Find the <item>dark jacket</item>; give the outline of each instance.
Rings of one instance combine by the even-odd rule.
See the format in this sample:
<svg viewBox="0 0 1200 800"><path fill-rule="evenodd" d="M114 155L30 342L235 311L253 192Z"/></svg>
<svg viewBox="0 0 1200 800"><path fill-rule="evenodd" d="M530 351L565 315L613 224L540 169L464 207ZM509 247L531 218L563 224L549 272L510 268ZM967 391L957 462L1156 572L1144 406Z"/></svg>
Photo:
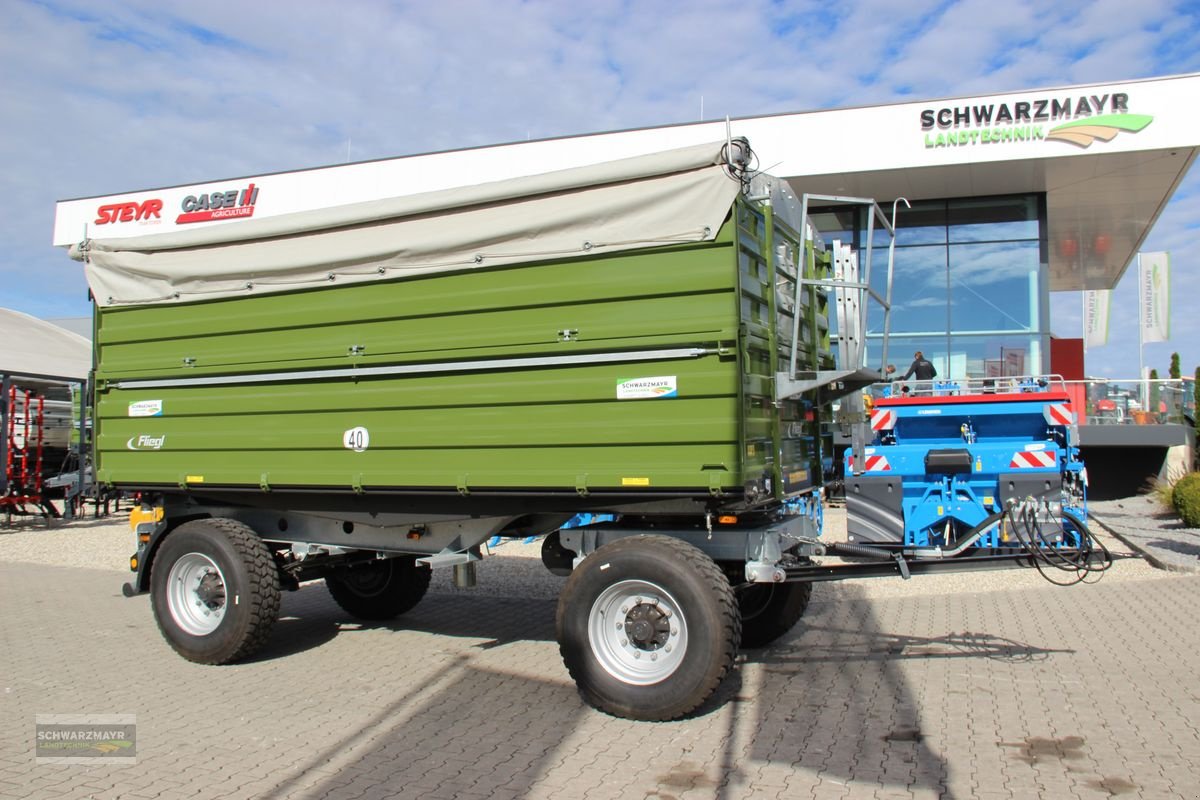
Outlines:
<svg viewBox="0 0 1200 800"><path fill-rule="evenodd" d="M911 376L915 376L916 380L923 381L931 380L937 376L937 371L933 364L928 360L924 358L920 358L914 360L901 380L906 380Z"/></svg>

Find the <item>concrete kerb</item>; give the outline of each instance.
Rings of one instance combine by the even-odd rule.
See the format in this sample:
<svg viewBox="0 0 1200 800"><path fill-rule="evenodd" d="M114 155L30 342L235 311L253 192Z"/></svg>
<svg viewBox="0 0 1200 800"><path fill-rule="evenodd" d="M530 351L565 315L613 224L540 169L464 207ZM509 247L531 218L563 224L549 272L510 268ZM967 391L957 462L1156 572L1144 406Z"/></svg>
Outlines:
<svg viewBox="0 0 1200 800"><path fill-rule="evenodd" d="M1137 553L1156 569L1186 573L1200 570L1193 570L1180 565L1169 564L1156 557L1148 548L1143 547L1131 538L1123 535L1114 527L1106 523L1092 512L1087 519L1089 523L1097 524L1115 538Z"/></svg>
<svg viewBox="0 0 1200 800"><path fill-rule="evenodd" d="M1136 496L1119 500L1103 501L1089 504L1089 521L1098 525L1145 559L1147 563L1157 569L1184 574L1200 574L1200 531L1180 528L1178 517L1162 517L1162 509L1146 496ZM1115 518L1136 517L1137 524L1123 524ZM1136 508L1138 504L1146 505L1145 509Z"/></svg>

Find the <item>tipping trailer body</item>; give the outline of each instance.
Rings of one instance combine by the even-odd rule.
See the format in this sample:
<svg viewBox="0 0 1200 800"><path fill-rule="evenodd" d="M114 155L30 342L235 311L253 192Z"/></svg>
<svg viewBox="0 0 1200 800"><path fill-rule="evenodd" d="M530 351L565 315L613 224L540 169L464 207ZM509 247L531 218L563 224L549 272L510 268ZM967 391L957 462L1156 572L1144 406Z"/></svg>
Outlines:
<svg viewBox="0 0 1200 800"><path fill-rule="evenodd" d="M773 402L773 375L790 353L791 315L775 303L799 264L809 277L828 277L829 254L809 237L807 253L781 195L774 206L745 200L738 181L710 158L704 168L725 183L714 220L703 226L690 219L617 248L591 236L586 218L574 237L575 253L543 252L539 258L480 256L456 268L428 270L369 263L342 269L335 259L315 279L289 286L287 263L276 278L232 262L220 274L235 286L212 299L168 291L150 299L110 297L96 285L95 460L97 481L118 489L161 492L198 501L262 508L294 507L333 514L408 509L416 513L512 516L521 513L611 510L657 500L692 501L698 510L770 507L820 486L822 458L831 454L821 410L803 396ZM84 248L91 272L111 258L122 279L156 260L186 262L234 257L230 244L211 239L183 247L118 242ZM826 288L802 292L802 357L832 367ZM516 242L476 243L480 253L536 250L537 221L526 221ZM477 237L455 206L441 214L439 236ZM621 214L662 214L638 203L670 203L663 195L639 198L634 184ZM394 549L422 553L434 545L399 536ZM281 249L305 248L323 232L296 234ZM559 189L565 197L610 190L603 184ZM345 281L342 273L376 273L373 280ZM175 283L195 289L202 279L182 274ZM327 235L346 238L355 232L342 224ZM239 246L253 260L254 240Z"/></svg>

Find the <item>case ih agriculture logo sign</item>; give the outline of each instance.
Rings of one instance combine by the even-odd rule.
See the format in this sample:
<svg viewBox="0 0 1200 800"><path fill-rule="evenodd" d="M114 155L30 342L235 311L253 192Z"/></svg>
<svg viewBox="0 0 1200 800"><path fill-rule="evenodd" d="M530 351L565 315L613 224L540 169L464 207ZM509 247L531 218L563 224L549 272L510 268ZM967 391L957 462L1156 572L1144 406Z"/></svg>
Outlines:
<svg viewBox="0 0 1200 800"><path fill-rule="evenodd" d="M1153 122L1153 116L1128 113L1128 93L1115 93L1080 97L1035 98L1021 101L923 109L919 114L926 149L1044 140L1060 141L1085 149L1098 140L1108 142L1122 132L1137 133Z"/></svg>
<svg viewBox="0 0 1200 800"><path fill-rule="evenodd" d="M249 217L253 216L260 188L251 183L245 187L186 196L181 203L181 213L175 219L175 224L180 224ZM137 222L144 224L157 224L161 222L161 213L165 204L161 198L151 198L140 201L115 203L99 206L93 225Z"/></svg>
<svg viewBox="0 0 1200 800"><path fill-rule="evenodd" d="M252 183L244 188L209 192L198 196L190 195L184 198L181 205L183 213L176 218L176 223L181 224L226 219L249 217L253 215L259 189Z"/></svg>

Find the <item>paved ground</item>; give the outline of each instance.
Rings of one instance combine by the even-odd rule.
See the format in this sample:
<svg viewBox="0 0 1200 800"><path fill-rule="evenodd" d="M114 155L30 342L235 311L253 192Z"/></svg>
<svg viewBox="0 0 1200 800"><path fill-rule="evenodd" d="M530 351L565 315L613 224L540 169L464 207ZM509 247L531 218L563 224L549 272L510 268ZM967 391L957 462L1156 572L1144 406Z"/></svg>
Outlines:
<svg viewBox="0 0 1200 800"><path fill-rule="evenodd" d="M555 580L518 547L481 566L481 592L454 592L440 580L424 603L393 625L366 626L346 620L318 583L285 597L283 616L265 652L251 663L221 668L194 666L177 657L157 635L146 598L121 598L117 556L106 556L106 570L2 559L25 536L43 548L20 560L89 563L78 544L109 542L113 553L125 551L128 533L95 525L88 529L0 535L0 798L166 797L363 798L603 798L1200 797L1200 697L1195 668L1200 632L1187 621L1200 605L1200 581L1123 559L1100 584L1055 589L1030 572L818 585L806 619L773 649L744 655L735 675L697 716L677 723L633 723L599 714L580 703L552 642ZM31 754L36 713L136 713L139 755L136 766L35 765Z"/></svg>

